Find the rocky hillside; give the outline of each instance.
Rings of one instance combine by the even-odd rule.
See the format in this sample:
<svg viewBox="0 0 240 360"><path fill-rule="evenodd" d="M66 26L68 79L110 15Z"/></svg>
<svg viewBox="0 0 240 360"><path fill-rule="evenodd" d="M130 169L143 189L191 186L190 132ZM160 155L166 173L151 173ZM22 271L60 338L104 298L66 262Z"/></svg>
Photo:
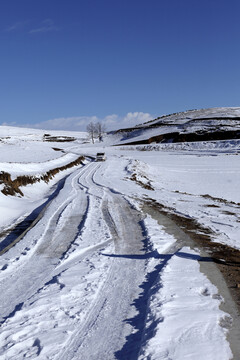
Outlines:
<svg viewBox="0 0 240 360"><path fill-rule="evenodd" d="M140 144L163 143L189 142L215 140L240 139L240 107L236 108L218 108L195 110L191 110L162 116L143 124L131 128L121 129L114 133L120 138L120 144L128 144L135 145Z"/></svg>

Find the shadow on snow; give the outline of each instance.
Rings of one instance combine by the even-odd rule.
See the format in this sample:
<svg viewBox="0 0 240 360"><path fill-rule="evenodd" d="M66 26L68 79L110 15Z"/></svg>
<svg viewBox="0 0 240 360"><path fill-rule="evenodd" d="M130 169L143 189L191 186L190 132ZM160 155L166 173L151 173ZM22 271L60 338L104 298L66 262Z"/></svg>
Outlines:
<svg viewBox="0 0 240 360"><path fill-rule="evenodd" d="M137 315L135 317L124 320L124 321L132 326L135 332L126 337L126 341L121 350L114 353L117 360L121 360L125 359L132 360L137 360L140 354L141 349L150 338L154 337L158 323L163 321L163 318L155 319L151 319L151 325L146 328L146 318L149 298L159 291L162 287L161 280L161 272L168 262L173 256L176 256L190 260L197 261L213 262L215 260L210 257L202 257L199 255L191 254L181 251L169 254L161 254L154 250L155 251L150 251L144 254L110 254L102 253L102 255L117 258L140 260L144 260L152 258L161 260L158 265L156 265L153 271L147 274L146 279L140 286L142 291L139 297L133 301L131 305L135 307L137 311Z"/></svg>
<svg viewBox="0 0 240 360"><path fill-rule="evenodd" d="M43 204L38 207L31 212L23 221L16 225L16 226L5 238L0 244L0 252L13 243L22 235L24 234L24 233L37 219L40 214L44 209L58 194L63 187L65 183L67 176L61 180L59 181L55 190L54 191Z"/></svg>

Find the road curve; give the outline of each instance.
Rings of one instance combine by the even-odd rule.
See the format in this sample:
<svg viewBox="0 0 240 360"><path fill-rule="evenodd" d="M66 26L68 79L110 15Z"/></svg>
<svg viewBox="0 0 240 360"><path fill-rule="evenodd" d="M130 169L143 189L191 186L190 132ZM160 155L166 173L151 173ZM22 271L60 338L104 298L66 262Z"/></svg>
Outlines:
<svg viewBox="0 0 240 360"><path fill-rule="evenodd" d="M135 304L141 293L141 286L144 282L146 261L144 246L144 236L139 212L121 195L104 186L98 185L93 178L101 171L103 164L92 162L79 169L75 170L67 179L63 188L48 206L39 222L12 248L1 258L2 270L0 277L0 323L3 327L8 325L8 320L23 309L28 307L46 285L51 283L55 277L70 264L65 260L75 240L80 236L83 250L78 259L82 259L91 253L103 248L103 244L113 242L112 252L101 253L102 258L108 257L110 266L106 270L105 278L93 300L89 302L84 316L79 321L75 320L71 335L64 344L64 349L50 359L92 359L122 359L120 355L123 350L128 354L128 358L137 359L137 354L140 349L141 339L131 347L126 349L126 344L136 330L131 320L137 315ZM109 238L92 237L90 246L86 235L91 229L91 219L98 219L100 229L108 229ZM6 344L0 352L0 356L5 356L5 351L10 346L5 337ZM14 359L21 359L22 355L14 355ZM18 345L11 341L11 346Z"/></svg>

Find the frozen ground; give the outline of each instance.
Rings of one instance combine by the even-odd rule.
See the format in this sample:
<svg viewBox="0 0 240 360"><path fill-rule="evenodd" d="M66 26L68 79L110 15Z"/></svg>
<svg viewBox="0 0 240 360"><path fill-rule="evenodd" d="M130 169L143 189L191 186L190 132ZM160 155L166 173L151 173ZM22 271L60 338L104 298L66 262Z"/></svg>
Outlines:
<svg viewBox="0 0 240 360"><path fill-rule="evenodd" d="M240 249L240 229L239 225L240 217L240 193L239 189L240 177L240 168L239 153L222 153L217 151L208 153L195 152L153 152L142 152L134 153L134 160L130 161L130 165L127 165L129 171L137 174L137 178L144 183L150 181L155 191L145 190L145 194L150 197L171 208L172 211L178 214L196 219L198 223L213 230L217 234L216 241L224 243ZM131 156L131 151L129 154L125 152L126 156Z"/></svg>
<svg viewBox="0 0 240 360"><path fill-rule="evenodd" d="M224 243L239 249L239 210L240 194L238 189L240 178L239 155L238 145L224 152L204 146L204 151L193 146L186 151L169 147L161 151L140 151L135 148L130 150L110 147L106 141L103 148L98 145L82 144L83 134L76 135L77 141L69 143L42 143L42 133L32 130L30 139L22 129L19 134L15 128L14 139L11 143L11 133L8 129L9 141L1 143L2 149L1 165L13 175L31 172L43 173L52 166L66 163L79 154L95 155L97 151L105 151L108 159L104 162L95 162L87 157L84 164L62 172L46 184L41 182L21 188L25 197L7 197L0 193L1 218L0 225L3 231L20 222L36 208L43 205L34 226L7 252L2 251L0 259L0 321L1 325L0 342L0 359L80 359L103 360L172 359L176 360L189 359L225 360L240 356L239 345L231 342L232 303L226 301L222 292L200 270L200 262L207 261L196 247L188 243L184 244L185 236L181 229L176 230L182 237L182 241L170 231L168 226L144 211L142 205L145 200L154 200L182 216L192 218L213 231L212 240ZM1 251L7 235L13 236L14 231L10 231L1 237ZM20 157L14 158L14 146L16 153L25 145ZM56 151L51 147L59 147L66 152ZM57 183L62 179L61 187L57 188ZM55 197L48 199L55 189ZM11 147L11 156L6 157ZM222 305L225 299L224 311Z"/></svg>

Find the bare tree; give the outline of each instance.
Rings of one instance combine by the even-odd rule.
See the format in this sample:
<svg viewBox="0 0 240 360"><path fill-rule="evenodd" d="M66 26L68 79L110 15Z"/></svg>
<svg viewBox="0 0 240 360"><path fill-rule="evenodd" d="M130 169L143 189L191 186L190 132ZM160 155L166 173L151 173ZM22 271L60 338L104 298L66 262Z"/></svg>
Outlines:
<svg viewBox="0 0 240 360"><path fill-rule="evenodd" d="M87 126L87 128L86 128L90 138L91 138L93 145L94 143L94 139L96 135L96 125L92 122L90 122Z"/></svg>
<svg viewBox="0 0 240 360"><path fill-rule="evenodd" d="M96 134L100 142L101 140L102 142L102 139L103 135L106 130L106 128L105 124L101 123L102 122L98 122L95 124L96 130Z"/></svg>

